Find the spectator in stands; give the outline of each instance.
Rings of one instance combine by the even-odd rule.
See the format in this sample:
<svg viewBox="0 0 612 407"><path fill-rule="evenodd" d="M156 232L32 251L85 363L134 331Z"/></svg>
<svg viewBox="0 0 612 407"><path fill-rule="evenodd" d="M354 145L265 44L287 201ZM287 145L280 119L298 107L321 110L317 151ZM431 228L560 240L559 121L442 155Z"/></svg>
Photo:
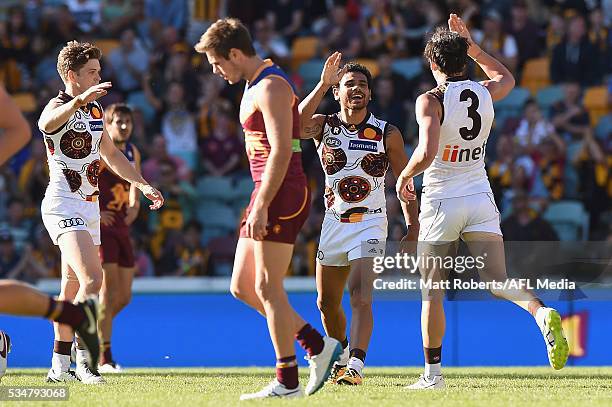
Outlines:
<svg viewBox="0 0 612 407"><path fill-rule="evenodd" d="M140 89L143 74L147 71L149 56L144 48L136 38L134 31L130 29L121 32L120 46L113 50L109 56L110 67L113 72L115 80L113 82L114 88L122 92L126 98L129 93Z"/></svg>
<svg viewBox="0 0 612 407"><path fill-rule="evenodd" d="M13 238L9 231L5 230L0 230L0 279L6 279L17 278L21 275L25 261L25 256L20 256L15 247Z"/></svg>
<svg viewBox="0 0 612 407"><path fill-rule="evenodd" d="M365 35L365 57L376 58L381 52L390 53L395 56L399 54L401 50L400 34L398 24L402 17L394 14L390 6L386 0L370 0L371 11L371 15L367 16L363 22L363 27L362 31Z"/></svg>
<svg viewBox="0 0 612 407"><path fill-rule="evenodd" d="M556 13L552 13L548 21L548 25L546 31L546 47L548 55L552 55L554 50L556 46L562 42L566 34L566 23L563 17Z"/></svg>
<svg viewBox="0 0 612 407"><path fill-rule="evenodd" d="M152 22L154 27L161 27L162 29L166 27L173 27L178 32L183 32L186 28L189 16L188 13L188 6L186 0L147 0L145 9L146 17Z"/></svg>
<svg viewBox="0 0 612 407"><path fill-rule="evenodd" d="M165 199L164 205L160 210L156 212L157 217L151 215L150 219L153 224L151 229L166 230L170 229L179 230L183 228L183 225L193 217L193 211L196 198L196 192L193 186L189 183L178 179L176 168L173 161L169 160L164 160L160 162L160 178L151 184L161 191Z"/></svg>
<svg viewBox="0 0 612 407"><path fill-rule="evenodd" d="M564 85L564 99L551 106L551 120L556 129L565 139L577 141L582 139L584 135L589 129L590 122L588 113L582 104L581 99L581 92L579 83L575 82L569 82Z"/></svg>
<svg viewBox="0 0 612 407"><path fill-rule="evenodd" d="M541 179L546 189L551 200L559 200L563 198L565 190L564 180L565 162L565 153L564 144L553 136L544 139L537 148L535 161L539 169Z"/></svg>
<svg viewBox="0 0 612 407"><path fill-rule="evenodd" d="M23 200L17 197L13 197L8 201L6 219L0 226L0 229L8 232L12 236L15 248L18 252L21 252L25 246L32 238L32 221L25 218L25 204Z"/></svg>
<svg viewBox="0 0 612 407"><path fill-rule="evenodd" d="M101 15L100 2L96 0L66 0L66 4L70 12L73 16L79 28L83 33L92 34L98 31L101 20Z"/></svg>
<svg viewBox="0 0 612 407"><path fill-rule="evenodd" d="M488 174L493 194L496 202L502 202L502 197L507 190L512 187L512 172L515 159L514 149L515 145L511 137L503 135L496 139L496 160L488 164Z"/></svg>
<svg viewBox="0 0 612 407"><path fill-rule="evenodd" d="M122 32L130 26L136 21L136 11L132 6L130 0L102 0L101 5L101 29L106 36L113 37Z"/></svg>
<svg viewBox="0 0 612 407"><path fill-rule="evenodd" d="M189 47L183 42L178 42L171 47L171 51L168 57L164 73L164 81L169 84L173 82L180 82L185 90L198 89L200 88L198 77L190 61ZM186 106L189 111L195 111L198 94L190 91L185 93L185 98Z"/></svg>
<svg viewBox="0 0 612 407"><path fill-rule="evenodd" d="M56 278L61 278L61 254L58 248L58 246L54 245L46 229L41 225L39 225L34 232L34 246L31 253L32 261L36 263L36 267L40 270L41 277Z"/></svg>
<svg viewBox="0 0 612 407"><path fill-rule="evenodd" d="M0 220L6 219L6 211L8 202L11 196L17 189L17 178L12 170L8 164L4 164L6 165L0 166Z"/></svg>
<svg viewBox="0 0 612 407"><path fill-rule="evenodd" d="M201 243L201 239L203 228L199 222L195 221L191 221L184 226L183 233L177 248L178 259L175 274L179 276L202 276L211 275L212 271L210 265L210 251Z"/></svg>
<svg viewBox="0 0 612 407"><path fill-rule="evenodd" d="M22 196L26 198L28 206L38 206L44 197L45 191L49 182L49 172L46 155L46 150L42 135L33 139L31 143L31 153L30 157L21 168L19 175L18 184L19 191Z"/></svg>
<svg viewBox="0 0 612 407"><path fill-rule="evenodd" d="M587 36L584 17L580 15L576 15L570 19L566 36L553 50L550 66L550 76L553 83L567 82L569 81L578 82L583 86L587 86L599 82L601 78L597 64L599 60L598 53L589 40Z"/></svg>
<svg viewBox="0 0 612 407"><path fill-rule="evenodd" d="M591 131L587 131L584 135L580 149L576 155L572 159L572 163L577 170L580 182L579 185L579 192L585 207L590 212L590 222L592 231L599 227L601 216L605 211L610 209L610 204L612 197L612 154L606 152L601 144L593 135Z"/></svg>
<svg viewBox="0 0 612 407"><path fill-rule="evenodd" d="M540 56L543 44L543 32L533 20L529 16L526 0L517 0L512 4L511 15L511 20L507 23L506 32L514 38L517 44L518 52L517 68L516 72L520 75L525 61Z"/></svg>
<svg viewBox="0 0 612 407"><path fill-rule="evenodd" d="M559 240L555 231L549 223L545 220L534 210L530 207L528 196L523 192L516 195L512 202L513 213L507 219L502 222L501 226L505 241L555 241Z"/></svg>
<svg viewBox="0 0 612 407"><path fill-rule="evenodd" d="M375 94L379 86L379 82L385 79L390 80L393 86L393 92L396 98L402 103L403 103L410 98L408 81L406 80L404 76L394 71L392 67L393 59L389 53L381 53L377 59L377 61L379 72L373 82L373 90Z"/></svg>
<svg viewBox="0 0 612 407"><path fill-rule="evenodd" d="M383 78L378 81L376 86L373 90L372 102L369 108L375 116L396 126L403 133L406 126L406 113L403 107L403 103L401 99L395 97L394 90L394 85L391 79L387 78Z"/></svg>
<svg viewBox="0 0 612 407"><path fill-rule="evenodd" d="M198 108L198 128L199 138L203 140L211 136L216 120L216 112L220 109L228 110L232 109L232 105L230 101L222 97L221 93L225 86L223 79L216 75L209 73L200 80L201 88L199 98L197 102ZM234 119L237 119L234 114Z"/></svg>
<svg viewBox="0 0 612 407"><path fill-rule="evenodd" d="M349 19L347 12L346 7L340 4L335 4L330 11L330 17L327 23L324 25L319 34L319 38L323 55L327 55L335 51L341 52L344 59L348 60L353 59L358 57L361 51L362 45L362 36L361 29L358 23Z"/></svg>
<svg viewBox="0 0 612 407"><path fill-rule="evenodd" d="M556 135L554 126L548 120L544 118L538 105L534 99L531 99L526 102L524 109L524 114L515 133L514 140L519 148L518 155L526 154L531 156L544 139L549 137L553 137L561 142Z"/></svg>
<svg viewBox="0 0 612 407"><path fill-rule="evenodd" d="M423 53L424 44L423 40L428 32L432 29L433 25L430 25L425 11L432 5L427 2L416 0L400 0L397 5L398 12L401 18L398 21L400 35L406 43L406 49L409 56L419 56Z"/></svg>
<svg viewBox="0 0 612 407"><path fill-rule="evenodd" d="M253 45L257 54L264 59L269 58L279 65L286 66L288 62L290 51L283 37L278 36L276 32L274 31L272 23L266 19L262 19L255 22L254 27L255 32Z"/></svg>
<svg viewBox="0 0 612 407"><path fill-rule="evenodd" d="M590 12L589 17L590 25L588 35L589 39L597 51L598 56L600 59L597 65L600 68L597 76L601 77L606 74L612 73L612 36L610 33L609 27L605 25L603 13L601 8L595 8Z"/></svg>
<svg viewBox="0 0 612 407"><path fill-rule="evenodd" d="M267 5L267 10L269 10L266 17L270 22L273 29L286 39L291 44L295 38L302 28L304 20L305 0L268 0Z"/></svg>
<svg viewBox="0 0 612 407"><path fill-rule="evenodd" d="M239 141L236 127L232 123L233 114L229 105L224 108L215 109L215 123L210 136L202 141L201 151L202 165L206 173L216 176L224 176L230 174L239 168L244 149L244 145Z"/></svg>
<svg viewBox="0 0 612 407"><path fill-rule="evenodd" d="M149 86L145 86L145 94L149 102L157 111L161 119L160 127L163 135L167 142L167 149L169 154L182 159L190 170L194 170L196 166L197 150L197 135L194 118L190 111L187 109L185 97L185 89L180 82L173 82L169 84L163 99L159 99L152 91ZM149 83L146 79L142 82Z"/></svg>
<svg viewBox="0 0 612 407"><path fill-rule="evenodd" d="M176 170L178 179L182 181L186 181L190 179L191 173L184 161L178 157L174 157L169 155L166 145L167 145L166 140L162 135L158 134L153 138L149 152L149 157L143 162L142 169L143 176L149 183L157 183L161 179L162 163L167 161L171 161L175 170Z"/></svg>
<svg viewBox="0 0 612 407"><path fill-rule="evenodd" d="M499 12L495 10L490 10L483 20L483 30L475 30L472 37L475 43L478 43L482 49L500 61L512 72L516 72L517 65L519 57L517 44L515 38L511 35L505 32L502 27L502 17ZM486 77L480 68L477 68L478 75L481 77Z"/></svg>

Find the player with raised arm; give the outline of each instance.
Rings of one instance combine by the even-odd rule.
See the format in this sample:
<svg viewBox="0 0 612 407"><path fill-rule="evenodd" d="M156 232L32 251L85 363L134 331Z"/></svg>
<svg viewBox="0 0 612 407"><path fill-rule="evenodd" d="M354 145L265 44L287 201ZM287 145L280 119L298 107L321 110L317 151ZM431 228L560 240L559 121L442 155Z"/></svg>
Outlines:
<svg viewBox="0 0 612 407"><path fill-rule="evenodd" d="M473 256L488 255L484 269L480 274L483 279L502 281L507 278L499 212L495 204L485 169L484 159L486 144L494 116L493 102L505 98L515 85L514 77L501 63L486 53L472 41L464 22L452 13L448 21L449 29L438 28L427 44L424 52L438 85L435 89L418 96L416 103L416 114L419 127L419 143L397 182L396 189L399 197L403 199L414 176L424 172L424 187L421 206L418 255L444 257L458 239L464 240ZM421 317L422 335L425 359L425 373L408 389L438 389L446 387L441 372L441 348L445 327L442 290L424 290ZM567 361L569 350L562 328L560 316L556 310L547 307L531 292L524 290L494 290L492 294L512 301L532 314L544 337L550 364L555 369L561 369ZM478 64L490 79L482 82L470 81L465 74L469 55ZM443 278L443 270L437 268L420 267L424 279L437 280Z"/></svg>
<svg viewBox="0 0 612 407"><path fill-rule="evenodd" d="M112 320L130 301L135 262L130 235L130 226L138 216L139 206L138 191L134 185L123 179L102 163L99 177L101 228L101 239L100 254L104 276L100 293L100 304L105 311L99 321L100 335L102 342L99 373L122 373L122 368L113 360L111 348ZM133 120L132 111L127 105L119 103L107 107L104 118L106 128L113 143L126 157L140 174L141 153L130 141L133 128Z"/></svg>
<svg viewBox="0 0 612 407"><path fill-rule="evenodd" d="M97 333L97 304L95 300L88 299L78 304L57 300L21 282L10 280L0 280L0 314L6 314L22 316L34 316L43 317L61 324L65 324L78 332L89 352L90 362L96 364L98 359L99 345ZM27 144L31 137L30 126L4 88L0 84L0 137L0 166L4 164L9 158ZM11 347L10 336L5 332L0 330L0 380L6 371L8 355Z"/></svg>
<svg viewBox="0 0 612 407"><path fill-rule="evenodd" d="M246 138L246 148L255 187L240 230L240 238L237 245L231 284L232 294L265 316L277 359L275 380L259 392L243 395L240 399L250 399L276 397L299 397L304 394L298 382L298 370L293 340L297 340L306 351L310 369L310 377L304 393L311 395L320 389L329 376L333 363L340 357L341 344L333 338L325 337L300 317L290 305L283 282L290 263L296 238L309 213L310 195L301 161L300 128L297 96L293 85L284 72L270 60L263 60L256 55L249 32L239 20L229 18L216 21L204 34L194 49L205 54L214 72L232 84L247 80L240 107L240 119Z"/></svg>
<svg viewBox="0 0 612 407"><path fill-rule="evenodd" d="M395 176L399 175L408 162L401 133L396 126L376 118L368 109L371 93L372 76L365 66L351 62L340 69L341 53L335 52L326 60L318 85L299 105L303 138L314 138L326 179L324 197L326 212L322 227L317 257L316 277L318 296L317 300L326 334L341 341L344 350L341 358L335 365L330 379L337 384L358 385L362 383L365 358L373 328L372 300L373 280L373 258L384 255L387 236L387 216L384 178L390 164ZM401 203L409 235L402 240L418 240L418 205L413 195L413 200ZM331 88L341 110L333 115L314 114L325 94ZM350 352L346 329L347 322L342 306L342 299L347 280L352 314L350 330Z"/></svg>
<svg viewBox="0 0 612 407"><path fill-rule="evenodd" d="M53 242L60 247L62 258L62 280L60 298L69 301L82 299L89 295L98 295L102 282L103 274L97 247L100 243L100 218L98 180L101 160L117 174L140 190L153 202L150 208L156 211L163 203L163 196L147 183L119 149L113 143L104 127L102 105L96 100L105 95L111 86L110 82L100 83L100 50L91 44L71 41L59 52L57 68L66 88L49 102L42 112L38 125L43 134L47 150L50 179L41 207L43 222ZM104 383L96 367L87 364L87 352L80 340L78 345L76 374L70 371L70 352L73 339L72 331L55 323L55 338L52 365L47 376L49 382L73 381L77 379L89 384Z"/></svg>

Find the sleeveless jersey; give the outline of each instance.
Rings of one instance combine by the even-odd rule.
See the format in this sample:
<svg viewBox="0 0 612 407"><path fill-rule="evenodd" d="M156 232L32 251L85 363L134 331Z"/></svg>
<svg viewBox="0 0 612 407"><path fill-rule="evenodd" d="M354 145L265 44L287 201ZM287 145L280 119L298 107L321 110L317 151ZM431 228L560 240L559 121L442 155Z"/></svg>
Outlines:
<svg viewBox="0 0 612 407"><path fill-rule="evenodd" d="M298 106L298 99L295 92L295 87L281 68L274 64L271 60L267 59L254 75L252 79L247 82L241 102L240 109L240 119L245 135L245 144L252 177L255 182L261 181L271 149L266 133L265 125L262 113L256 108L255 97L260 88L261 80L267 77L274 77L282 79L291 87L293 94L293 102L291 111L292 117L292 155L286 175L285 180L299 179L305 181L305 175L302 169L300 139L300 124Z"/></svg>
<svg viewBox="0 0 612 407"><path fill-rule="evenodd" d="M492 192L485 168L485 155L486 145L494 117L494 111L492 99L488 90L481 84L462 77L447 82L428 92L436 97L442 105L442 120L438 152L429 168L425 169L423 182L424 188L424 198L429 199L439 199L465 196L483 192Z"/></svg>
<svg viewBox="0 0 612 407"><path fill-rule="evenodd" d="M117 175L108 167L102 163L100 170L99 180L100 202L100 209L103 210L115 212L114 222L111 228L127 228L125 221L126 213L129 202L130 183ZM128 142L125 147L124 156L135 166L135 158L133 145ZM102 229L106 226L101 225Z"/></svg>
<svg viewBox="0 0 612 407"><path fill-rule="evenodd" d="M386 217L386 204L384 179L389 163L385 148L385 130L387 123L375 118L373 114L368 113L365 120L358 125L350 125L343 123L337 114L326 116L321 141L317 149L325 175L325 192L324 196L326 211L326 216L332 216L337 220L344 223L353 223L372 218Z"/></svg>
<svg viewBox="0 0 612 407"><path fill-rule="evenodd" d="M42 131L47 149L47 155L50 177L50 181L45 194L49 197L61 197L91 201L97 201L99 193L98 188L98 179L100 163L100 144L103 131L103 110L100 104L96 101L77 110L64 125L54 132L49 134ZM61 90L57 96L48 103L58 106L70 101L73 98Z"/></svg>

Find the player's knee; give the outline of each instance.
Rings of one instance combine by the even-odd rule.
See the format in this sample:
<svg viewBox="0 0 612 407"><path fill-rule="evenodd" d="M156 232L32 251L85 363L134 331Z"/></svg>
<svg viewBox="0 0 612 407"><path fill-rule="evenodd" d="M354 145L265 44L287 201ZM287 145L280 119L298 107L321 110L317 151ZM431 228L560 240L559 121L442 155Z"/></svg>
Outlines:
<svg viewBox="0 0 612 407"><path fill-rule="evenodd" d="M338 311L339 307L340 307L340 303L329 298L321 295L319 295L317 299L317 306L321 313L326 314L330 314Z"/></svg>
<svg viewBox="0 0 612 407"><path fill-rule="evenodd" d="M277 286L272 284L268 281L263 281L255 283L255 291L258 298L263 302L274 302L279 296L282 291L282 286L280 290Z"/></svg>
<svg viewBox="0 0 612 407"><path fill-rule="evenodd" d="M84 287L86 294L97 294L100 292L102 285L103 279L101 273L100 274L100 275L95 274L88 277L88 278L85 282Z"/></svg>
<svg viewBox="0 0 612 407"><path fill-rule="evenodd" d="M372 294L370 290L365 290L359 286L354 287L349 287L350 300L350 304L353 309L363 307L371 307L372 303Z"/></svg>

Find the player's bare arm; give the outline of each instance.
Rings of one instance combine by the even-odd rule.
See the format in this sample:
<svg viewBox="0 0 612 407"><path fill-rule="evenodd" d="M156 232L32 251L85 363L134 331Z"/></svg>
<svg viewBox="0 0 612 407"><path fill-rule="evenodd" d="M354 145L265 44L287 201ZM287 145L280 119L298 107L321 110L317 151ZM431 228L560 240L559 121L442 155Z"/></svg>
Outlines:
<svg viewBox="0 0 612 407"><path fill-rule="evenodd" d="M339 52L335 52L328 57L324 65L320 80L312 92L305 97L299 105L298 109L300 114L301 136L302 139L315 139L317 142L321 140L325 116L320 114L314 114L328 90L333 86L338 84L344 72L339 66L341 61L342 54Z"/></svg>
<svg viewBox="0 0 612 407"><path fill-rule="evenodd" d="M126 217L125 221L127 225L132 224L135 220L137 218L140 207L140 202L139 197L138 190L134 184L131 184L130 188L129 197L129 205L126 211ZM133 145L132 146L134 157L134 163L136 171L141 175L141 155L138 149Z"/></svg>
<svg viewBox="0 0 612 407"><path fill-rule="evenodd" d="M424 172L432 163L438 151L440 134L440 122L442 115L441 106L438 100L432 95L426 93L421 95L417 98L415 110L417 122L419 126L419 140L416 148L408 163L398 178L396 186L396 191L399 199L407 203L410 193L409 188L412 184L412 178Z"/></svg>
<svg viewBox="0 0 612 407"><path fill-rule="evenodd" d="M9 158L27 144L31 138L31 133L30 126L9 95L1 85L0 87L0 110L3 114L0 117L0 129L4 130L0 134L0 166Z"/></svg>
<svg viewBox="0 0 612 407"><path fill-rule="evenodd" d="M396 126L389 124L385 130L386 147L386 151L390 164L392 170L396 178L400 177L402 170L406 167L408 160L404 146L404 142L400 131ZM406 195L407 201L400 201L408 233L406 237L409 240L416 240L418 236L419 226L418 215L419 211L418 207L418 203L414 189L414 185L410 184L408 189L409 193Z"/></svg>
<svg viewBox="0 0 612 407"><path fill-rule="evenodd" d="M104 82L91 87L83 93L74 97L72 100L64 104L59 105L52 102L46 106L42 113L38 123L39 128L46 133L53 133L63 126L78 109L94 101L107 94L108 90L113 85L109 82Z"/></svg>
<svg viewBox="0 0 612 407"><path fill-rule="evenodd" d="M468 56L474 60L482 69L490 80L479 82L488 89L494 102L502 99L508 95L515 85L515 79L508 69L499 61L488 54L477 45L472 39L468 29L462 19L455 14L451 14L448 21L448 25L450 30L457 33L468 40L470 45L468 49Z"/></svg>
<svg viewBox="0 0 612 407"><path fill-rule="evenodd" d="M149 209L155 210L159 209L163 204L164 200L162 194L156 189L149 185L135 168L131 164L125 156L115 145L105 129L101 139L100 152L100 156L113 172L133 185L141 191L149 199L153 202Z"/></svg>
<svg viewBox="0 0 612 407"><path fill-rule="evenodd" d="M246 222L247 235L256 240L263 240L267 233L266 228L268 217L268 208L281 186L286 174L292 155L292 141L291 137L292 121L291 108L294 96L288 84L279 78L266 78L262 84L262 88L256 97L256 103L263 116L267 136L271 149L263 176L260 190L254 202L253 207Z"/></svg>

